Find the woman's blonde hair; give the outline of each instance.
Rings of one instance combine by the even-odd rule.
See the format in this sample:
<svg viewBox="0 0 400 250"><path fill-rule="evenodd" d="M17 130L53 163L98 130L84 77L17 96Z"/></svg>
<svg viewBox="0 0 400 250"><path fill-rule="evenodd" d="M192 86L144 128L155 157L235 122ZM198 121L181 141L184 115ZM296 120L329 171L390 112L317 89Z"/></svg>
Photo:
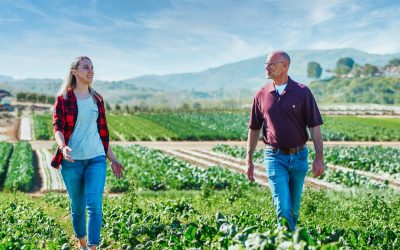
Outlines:
<svg viewBox="0 0 400 250"><path fill-rule="evenodd" d="M76 69L77 69L80 64L81 61L85 59L86 59L90 61L92 60L88 57L86 56L79 56L73 60L70 66L70 70L68 76L61 86L57 95L58 96L63 96L66 100L67 98L67 92L70 90L74 89L76 86L76 78L74 74L71 72ZM91 88L91 83L89 86L89 91L95 102L96 100L93 95L96 95L95 91Z"/></svg>

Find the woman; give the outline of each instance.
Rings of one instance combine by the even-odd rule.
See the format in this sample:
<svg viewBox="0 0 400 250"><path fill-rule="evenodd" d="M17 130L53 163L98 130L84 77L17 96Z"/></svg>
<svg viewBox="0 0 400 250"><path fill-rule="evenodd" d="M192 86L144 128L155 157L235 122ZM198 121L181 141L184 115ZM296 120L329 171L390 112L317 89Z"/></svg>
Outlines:
<svg viewBox="0 0 400 250"><path fill-rule="evenodd" d="M61 173L70 198L72 223L75 234L79 241L81 249L96 249L99 243L102 223L102 194L104 189L106 174L106 156L111 162L111 167L114 174L117 178L121 178L124 167L116 158L109 144L109 136L103 99L91 86L94 74L92 62L88 57L83 56L75 59L71 64L69 76L62 86L55 102L55 108L53 116L54 133L58 147L50 165L58 169L61 164ZM86 208L88 212L88 229L86 232ZM85 241L88 234L88 242Z"/></svg>

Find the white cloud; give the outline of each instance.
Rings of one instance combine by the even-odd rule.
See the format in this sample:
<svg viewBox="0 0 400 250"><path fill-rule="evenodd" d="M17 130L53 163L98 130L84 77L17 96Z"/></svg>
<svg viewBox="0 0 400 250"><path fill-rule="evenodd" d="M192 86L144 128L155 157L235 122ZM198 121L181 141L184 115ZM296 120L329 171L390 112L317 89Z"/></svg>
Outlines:
<svg viewBox="0 0 400 250"><path fill-rule="evenodd" d="M68 3L54 2L52 7L48 9L39 8L34 3L20 2L12 6L40 16L40 25L21 27L17 35L6 32L7 24L24 24L25 17L17 14L0 17L2 39L0 49L2 74L23 77L52 77L63 78L70 61L78 55L88 55L94 60L97 79L123 79L146 74L163 74L196 71L265 54L274 49L292 50L297 49L327 49L353 47L370 52L379 53L399 52L400 48L398 27L400 27L400 8L399 4L386 7L372 2L362 3L355 1L333 0L324 2L315 0L300 2L294 0L286 1L229 1L225 0L213 1L182 0L156 9L142 11L132 4L132 10L124 10L123 14L111 12L102 9L104 2L98 1L88 2L86 8L79 8L81 2L71 7Z"/></svg>
<svg viewBox="0 0 400 250"><path fill-rule="evenodd" d="M8 17L0 17L0 23L4 25L9 25L11 23L17 23L23 21L23 19L22 18L14 17L6 18Z"/></svg>
<svg viewBox="0 0 400 250"><path fill-rule="evenodd" d="M19 9L33 13L44 17L46 16L46 13L42 10L36 6L29 2L25 1L12 1L8 3L10 3L15 7Z"/></svg>

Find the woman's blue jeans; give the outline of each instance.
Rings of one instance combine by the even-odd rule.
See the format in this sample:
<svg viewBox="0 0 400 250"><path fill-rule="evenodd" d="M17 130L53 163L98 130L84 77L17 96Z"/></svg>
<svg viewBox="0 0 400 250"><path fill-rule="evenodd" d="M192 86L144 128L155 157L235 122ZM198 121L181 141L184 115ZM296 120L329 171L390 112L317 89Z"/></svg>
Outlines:
<svg viewBox="0 0 400 250"><path fill-rule="evenodd" d="M102 225L102 196L104 189L106 174L106 160L104 155L86 160L77 160L73 163L63 160L61 164L61 173L67 189L70 198L71 204L72 225L76 236L79 239L86 237L88 230L88 245L98 245L100 240L100 233ZM88 228L86 231L86 208L88 211Z"/></svg>
<svg viewBox="0 0 400 250"><path fill-rule="evenodd" d="M305 148L297 153L291 154L286 154L279 151L279 149L275 150L269 149L265 150L264 158L266 166L266 170L268 178L268 182L272 193L272 200L275 207L278 220L278 226L281 227L280 218L285 218L288 222L290 227L289 229L293 231L295 230L297 221L299 216L300 205L305 177L308 171L308 150L306 146Z"/></svg>

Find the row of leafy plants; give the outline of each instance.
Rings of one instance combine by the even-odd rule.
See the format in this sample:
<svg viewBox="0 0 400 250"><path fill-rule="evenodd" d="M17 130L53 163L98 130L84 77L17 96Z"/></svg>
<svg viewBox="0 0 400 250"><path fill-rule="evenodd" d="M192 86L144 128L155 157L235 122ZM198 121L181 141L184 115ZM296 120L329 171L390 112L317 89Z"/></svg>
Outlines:
<svg viewBox="0 0 400 250"><path fill-rule="evenodd" d="M185 249L194 248L199 249L285 249L289 248L308 249L338 249L339 244L336 239L327 240L323 243L310 235L306 229L301 227L294 232L290 232L285 227L277 229L272 213L265 216L254 211L240 210L240 201L232 198L233 190L218 191L210 190L208 195L204 195L204 191L178 191L174 192L162 191L148 191L144 193L153 197L139 197L131 186L130 191L122 198L107 198L103 207L103 239L99 247L109 249ZM65 198L54 194L48 194L43 199L50 205L63 209L67 207L68 203ZM215 212L216 206L234 207L233 211ZM212 211L206 211L209 207Z"/></svg>
<svg viewBox="0 0 400 250"><path fill-rule="evenodd" d="M144 114L141 114L140 117L150 120L174 132L178 135L180 140L242 140L246 139L247 133L248 114L240 113L219 112L215 113L208 112L200 113L183 113Z"/></svg>
<svg viewBox="0 0 400 250"><path fill-rule="evenodd" d="M9 191L29 191L33 189L34 183L35 173L33 165L33 154L32 149L30 144L26 142L20 141L15 144L13 151L8 163L7 172L4 183L4 190Z"/></svg>
<svg viewBox="0 0 400 250"><path fill-rule="evenodd" d="M381 182L373 180L369 178L358 174L354 171L346 172L337 170L333 170L328 168L324 172L318 179L321 179L329 182L334 183L345 186L346 187L365 187L375 189L387 189L388 187L388 183ZM312 171L308 171L308 176L312 177L313 175Z"/></svg>
<svg viewBox="0 0 400 250"><path fill-rule="evenodd" d="M54 138L52 135L53 127L52 123L52 119L50 115L46 115L34 114L33 117L33 129L36 140L49 140Z"/></svg>
<svg viewBox="0 0 400 250"><path fill-rule="evenodd" d="M349 116L324 116L324 125L321 126L323 136L325 140L340 141L400 141L400 119L390 118L372 118Z"/></svg>
<svg viewBox="0 0 400 250"><path fill-rule="evenodd" d="M356 152L364 150L371 154L365 156L373 159L373 160L377 158L383 160L377 156L380 150L386 150L382 147L360 147L355 148L345 147L326 147L324 151L325 162L334 164L341 163L339 164L354 169L360 169L363 162L362 158L358 160L358 164L344 164L352 159L354 163L359 156ZM325 170L324 174L317 178L348 187L368 187L376 189L387 188L387 184L372 180L367 177L359 175L354 171L345 172L337 170L327 169ZM244 160L246 156L246 150L244 147L219 144L212 149L213 151L225 154ZM263 164L263 158L264 150L260 149L255 151L254 158L255 162L259 164ZM334 161L337 155L345 156L350 154L352 156L346 160L340 161ZM309 148L309 161L311 165L315 155L315 151ZM393 164L399 164L396 161L396 155L393 155ZM307 175L312 176L312 171L309 171ZM399 151L398 149L390 148L390 150ZM379 151L373 151L375 148ZM378 164L378 160L374 162Z"/></svg>
<svg viewBox="0 0 400 250"><path fill-rule="evenodd" d="M101 247L111 249L260 249L396 249L400 247L400 229L399 195L388 190L383 190L379 194L375 191L362 189L351 192L336 192L325 190L305 189L302 200L300 219L296 232L277 230L276 217L269 190L259 186L252 186L247 189L235 188L224 190L204 190L136 191L130 185L130 191L121 197L105 198L103 208L104 220ZM59 206L63 209L68 205L65 197L55 195L47 200L51 206Z"/></svg>
<svg viewBox="0 0 400 250"><path fill-rule="evenodd" d="M117 146L113 148L117 158L121 160L126 169L124 179L118 180L112 175L111 168L107 168L107 189L111 192L122 192L128 190L130 181L134 181L138 187L156 191L157 190L167 190L171 189L180 190L198 190L205 186L209 187L216 190L229 188L233 186L240 186L244 188L250 185L244 176L219 167L213 167L206 169L199 168L189 163L168 155L159 150L133 145L134 146L124 147Z"/></svg>
<svg viewBox="0 0 400 250"><path fill-rule="evenodd" d="M271 195L268 189L254 185L247 185L248 181L232 182L224 188L216 188L216 182L206 182L200 185L187 186L186 173L191 173L193 179L199 179L197 171L192 165L186 165L195 172L190 172L185 168L180 168L180 162L174 158L167 156L159 151L136 146L126 148L116 147L115 151L127 167L127 177L119 181L125 184L125 193L119 197L106 197L103 209L104 219L101 247L111 249L186 249L190 248L213 249L337 249L396 249L400 247L400 211L396 208L400 207L400 195L390 190L375 191L361 187L350 192L335 192L327 190L318 191L306 189L303 196L298 230L293 233L283 230L275 230L277 226ZM49 205L65 210L69 206L67 197L52 194L43 198ZM155 179L162 182L151 179L158 174L164 175ZM199 175L209 181L209 176ZM135 158L131 163L125 159ZM133 174L141 177L128 176ZM154 171L160 169L160 173Z"/></svg>
<svg viewBox="0 0 400 250"><path fill-rule="evenodd" d="M378 146L366 147L350 147L338 146L336 147L328 147L324 148L324 155L326 162L350 168L360 170L369 171L382 174L383 173L396 174L400 173L400 148ZM314 151L310 151L310 157L314 157Z"/></svg>
<svg viewBox="0 0 400 250"><path fill-rule="evenodd" d="M13 149L13 144L8 142L0 142L0 188L3 186L7 173L8 170L9 160L11 156Z"/></svg>
<svg viewBox="0 0 400 250"><path fill-rule="evenodd" d="M125 140L129 141L138 140L220 140L244 140L247 138L248 124L248 113L242 112L219 112L215 113L209 112L177 112L173 113L144 113L130 116L122 115L109 114L108 118L111 140ZM387 118L370 118L346 116L323 116L324 123L321 127L324 139L335 141L396 141L400 140L400 120ZM53 138L52 131L52 120L50 115L34 115L34 129L36 138L45 140Z"/></svg>
<svg viewBox="0 0 400 250"><path fill-rule="evenodd" d="M144 118L137 116L129 116L109 114L107 118L108 118L108 122L111 134L111 140L141 141L153 141L176 140L180 137L175 133L167 129L163 126Z"/></svg>
<svg viewBox="0 0 400 250"><path fill-rule="evenodd" d="M70 235L67 234L62 226L58 221L58 218L47 215L45 211L36 205L36 202L22 198L23 194L16 193L11 195L0 194L0 249L20 250L21 249L27 250L32 249L61 249L65 250L72 249L69 239Z"/></svg>

